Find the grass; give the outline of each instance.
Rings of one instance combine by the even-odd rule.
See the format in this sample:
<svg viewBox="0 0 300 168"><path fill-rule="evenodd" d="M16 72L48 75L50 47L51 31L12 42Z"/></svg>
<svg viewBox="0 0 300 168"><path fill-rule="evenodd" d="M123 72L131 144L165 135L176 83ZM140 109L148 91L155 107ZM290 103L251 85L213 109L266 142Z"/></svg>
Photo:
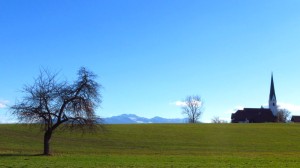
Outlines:
<svg viewBox="0 0 300 168"><path fill-rule="evenodd" d="M106 125L106 131L93 134L83 134L80 132L56 132L53 136L51 147L53 155L49 157L37 155L42 152L43 135L37 127L30 127L22 125L0 125L0 167L113 167L299 167L300 163L300 125L296 124L149 124L145 125Z"/></svg>

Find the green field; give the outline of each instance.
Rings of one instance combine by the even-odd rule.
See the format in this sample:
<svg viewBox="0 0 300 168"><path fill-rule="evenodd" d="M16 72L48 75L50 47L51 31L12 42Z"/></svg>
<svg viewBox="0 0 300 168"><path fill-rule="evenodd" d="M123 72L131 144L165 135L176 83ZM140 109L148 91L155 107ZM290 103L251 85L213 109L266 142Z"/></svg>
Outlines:
<svg viewBox="0 0 300 168"><path fill-rule="evenodd" d="M300 167L300 125L296 124L147 124L145 125L107 125L106 130L93 134L83 134L80 132L56 132L53 136L51 144L51 148L53 155L48 157L39 155L42 151L43 133L36 127L30 127L22 125L0 125L0 167L108 167Z"/></svg>

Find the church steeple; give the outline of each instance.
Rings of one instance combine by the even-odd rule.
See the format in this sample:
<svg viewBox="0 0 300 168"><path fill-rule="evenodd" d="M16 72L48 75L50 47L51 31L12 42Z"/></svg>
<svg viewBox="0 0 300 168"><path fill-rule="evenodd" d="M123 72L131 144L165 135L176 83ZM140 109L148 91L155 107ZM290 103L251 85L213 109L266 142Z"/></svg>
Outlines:
<svg viewBox="0 0 300 168"><path fill-rule="evenodd" d="M278 109L277 106L277 102L276 97L274 83L273 78L273 74L272 72L271 81L270 91L269 100L269 107L275 117L277 114Z"/></svg>
<svg viewBox="0 0 300 168"><path fill-rule="evenodd" d="M273 74L272 72L271 80L270 93L269 97L269 101L272 100L273 96L276 100L276 96L274 87Z"/></svg>

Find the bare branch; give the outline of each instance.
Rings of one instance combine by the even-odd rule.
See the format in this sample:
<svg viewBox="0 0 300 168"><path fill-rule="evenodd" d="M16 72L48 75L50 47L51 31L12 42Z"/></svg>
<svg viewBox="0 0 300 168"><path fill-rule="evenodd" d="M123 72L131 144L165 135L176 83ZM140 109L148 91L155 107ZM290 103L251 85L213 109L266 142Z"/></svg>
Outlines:
<svg viewBox="0 0 300 168"><path fill-rule="evenodd" d="M95 110L98 104L101 103L101 98L99 90L102 86L95 81L96 75L82 67L78 72L78 78L72 85L65 81L61 82L57 82L57 73L53 74L46 70L41 70L33 85L24 85L23 91L25 95L22 101L17 103L11 107L12 113L18 116L19 120L22 121L32 123L39 123L44 125L45 134L44 139L44 154L49 154L49 142L53 131L62 124L68 125L71 129L76 127L92 129L96 124Z"/></svg>
<svg viewBox="0 0 300 168"><path fill-rule="evenodd" d="M184 99L185 104L186 105L182 107L182 112L183 114L188 116L189 122L190 123L194 123L198 122L199 119L202 113L203 109L203 101L202 101L200 96L196 95L194 96L187 96L185 100Z"/></svg>
<svg viewBox="0 0 300 168"><path fill-rule="evenodd" d="M290 116L291 112L286 109L279 109L279 110L276 117L277 120L275 121L279 122L286 123L290 121Z"/></svg>

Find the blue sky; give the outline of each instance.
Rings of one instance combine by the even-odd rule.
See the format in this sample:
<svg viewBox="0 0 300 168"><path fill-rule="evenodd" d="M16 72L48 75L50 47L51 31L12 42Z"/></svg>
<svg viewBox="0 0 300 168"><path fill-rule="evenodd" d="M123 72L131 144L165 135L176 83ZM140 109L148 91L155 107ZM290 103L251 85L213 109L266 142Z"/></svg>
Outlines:
<svg viewBox="0 0 300 168"><path fill-rule="evenodd" d="M215 116L228 120L233 110L242 107L259 107L267 104L270 84L271 72L274 73L275 86L278 102L294 114L300 114L300 56L300 1L296 0L281 1L273 0L230 0L226 1L218 0L203 1L195 0L180 1L172 0L118 0L88 1L70 0L44 1L30 0L26 1L12 0L0 0L0 122L5 122L11 119L7 107L22 97L21 90L24 84L30 84L39 73L39 69L43 67L60 73L62 79L75 80L78 68L84 65L99 76L98 81L105 87L101 91L103 98L103 102L97 112L102 118L127 113L131 113L146 117L160 116L170 118L183 118L180 107L176 106L174 102L183 100L186 96L196 94L201 96L204 101L205 110L200 120L207 123Z"/></svg>

